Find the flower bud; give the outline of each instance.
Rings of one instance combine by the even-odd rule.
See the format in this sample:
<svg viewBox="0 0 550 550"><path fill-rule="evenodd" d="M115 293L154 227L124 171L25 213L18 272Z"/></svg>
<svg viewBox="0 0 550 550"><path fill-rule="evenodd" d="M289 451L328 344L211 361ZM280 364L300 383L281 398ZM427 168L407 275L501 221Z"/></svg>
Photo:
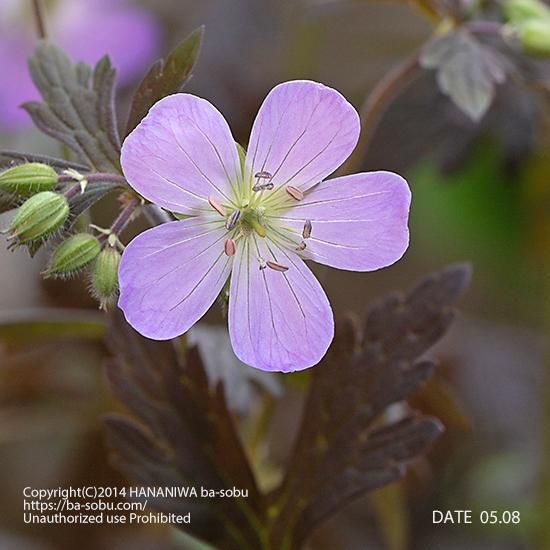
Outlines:
<svg viewBox="0 0 550 550"><path fill-rule="evenodd" d="M29 197L40 192L53 190L58 182L58 175L52 167L48 165L39 163L25 163L13 167L1 173L0 174L0 190L8 194Z"/></svg>
<svg viewBox="0 0 550 550"><path fill-rule="evenodd" d="M50 191L44 191L33 196L23 203L17 211L11 222L9 231L18 244L26 244L46 237L62 226L67 219L70 212L68 202L64 196Z"/></svg>
<svg viewBox="0 0 550 550"><path fill-rule="evenodd" d="M533 20L527 21L518 26L517 31L517 38L523 49L526 53L536 56L550 56L550 18L547 20Z"/></svg>
<svg viewBox="0 0 550 550"><path fill-rule="evenodd" d="M60 244L56 249L51 257L50 264L44 276L65 277L70 276L87 265L98 256L101 250L101 246L98 239L93 235L86 233L81 233L72 236Z"/></svg>
<svg viewBox="0 0 550 550"><path fill-rule="evenodd" d="M100 309L107 309L114 301L118 293L118 269L121 257L117 249L108 245L97 257L92 270L91 279L93 293L100 303Z"/></svg>
<svg viewBox="0 0 550 550"><path fill-rule="evenodd" d="M550 9L542 2L538 0L507 0L504 6L506 16L509 22L517 24L529 20L547 19L550 18Z"/></svg>

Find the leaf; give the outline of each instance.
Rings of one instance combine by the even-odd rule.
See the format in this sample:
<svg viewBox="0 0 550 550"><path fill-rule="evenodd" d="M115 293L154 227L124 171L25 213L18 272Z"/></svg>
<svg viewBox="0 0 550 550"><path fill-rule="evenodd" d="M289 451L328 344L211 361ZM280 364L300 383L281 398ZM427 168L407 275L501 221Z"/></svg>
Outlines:
<svg viewBox="0 0 550 550"><path fill-rule="evenodd" d="M0 340L10 348L28 344L30 342L46 340L50 341L56 338L83 338L96 340L103 338L105 331L105 324L102 316L99 312L74 309L70 310L42 308L28 310L4 311L0 314Z"/></svg>
<svg viewBox="0 0 550 550"><path fill-rule="evenodd" d="M78 155L79 159L97 171L119 173L120 140L117 132L114 102L114 85L116 72L107 56L102 57L93 70L83 63L73 64L60 48L46 41L40 41L29 61L29 67L33 81L42 94L43 102L28 102L23 105L32 118L36 126L49 136L66 145Z"/></svg>
<svg viewBox="0 0 550 550"><path fill-rule="evenodd" d="M71 215L66 229L70 229L80 214L87 210L107 194L116 189L121 187L120 184L107 180L103 181L95 180L93 183L88 185L83 193L80 193L69 200Z"/></svg>
<svg viewBox="0 0 550 550"><path fill-rule="evenodd" d="M155 499L150 504L159 510L179 513L191 510L200 519L185 527L194 535L220 548L282 548L296 550L302 547L315 527L354 499L404 476L408 462L427 450L443 429L439 420L412 411L408 405L399 404L400 416L386 414L389 407L409 398L432 374L433 363L419 359L445 332L454 317L454 305L468 286L469 270L466 266L453 266L425 278L406 295L392 294L372 308L363 329L350 317L338 321L336 337L325 359L315 368L298 436L281 485L268 495L259 492L227 406L223 383L211 384L196 348L191 348L182 360L172 342L156 342L142 337L127 325L120 314L115 317L109 333L110 343L115 358L108 366L107 374L114 394L129 410L132 417L112 415L106 420L114 464L137 483L150 486L210 487L216 489L235 487L250 491L247 499Z"/></svg>
<svg viewBox="0 0 550 550"><path fill-rule="evenodd" d="M437 37L426 45L421 52L420 63L424 68L437 70L437 80L440 90L451 98L455 105L474 121L479 121L490 107L494 98L496 86L504 82L511 67L504 56L488 45L482 43L469 33L463 30L457 30Z"/></svg>
<svg viewBox="0 0 550 550"><path fill-rule="evenodd" d="M4 169L19 164L29 162L37 162L47 164L57 169L66 169L70 168L82 172L90 172L90 167L85 165L45 155L16 152L17 151L0 150L0 168Z"/></svg>
<svg viewBox="0 0 550 550"><path fill-rule="evenodd" d="M407 295L392 294L370 310L361 338L360 331L350 319L340 322L336 338L327 356L315 370L300 430L283 484L271 496L271 501L279 507L279 514L272 531L272 547L279 547L283 541L292 541L288 548L300 548L315 527L355 498L404 476L406 462L426 450L443 429L437 419L406 412L398 422L387 421L382 416L387 407L408 397L432 374L433 363L419 359L446 331L454 316L453 306L466 289L471 274L466 266L453 266L425 278Z"/></svg>
<svg viewBox="0 0 550 550"><path fill-rule="evenodd" d="M212 387L209 383L197 348L192 348L186 353L184 362L180 359L172 342L156 342L142 337L130 328L119 314L114 317L108 339L116 359L108 365L107 375L114 393L132 412L137 420L112 415L107 418L109 442L114 451L113 462L133 479L145 485L195 487L200 490L200 486L217 490L235 487L249 491L248 498L154 500L150 503L159 510L182 513L193 508L200 520L194 521L188 528L195 535L218 546L219 541L224 540L223 548L254 548L262 545L250 519L261 510L261 498L226 404L222 383Z"/></svg>
<svg viewBox="0 0 550 550"><path fill-rule="evenodd" d="M155 103L164 97L179 92L190 78L199 54L205 27L201 26L185 38L169 55L165 61L160 59L151 67L136 91L132 101L126 131L126 136L136 127Z"/></svg>

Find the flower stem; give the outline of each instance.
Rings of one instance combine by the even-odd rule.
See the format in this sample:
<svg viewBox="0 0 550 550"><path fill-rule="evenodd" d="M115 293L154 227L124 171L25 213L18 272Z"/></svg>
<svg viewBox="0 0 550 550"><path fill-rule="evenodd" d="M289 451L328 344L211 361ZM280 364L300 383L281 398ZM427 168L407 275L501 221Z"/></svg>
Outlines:
<svg viewBox="0 0 550 550"><path fill-rule="evenodd" d="M123 176L115 174L107 173L92 173L90 174L83 174L82 176L88 183L99 182L110 182L118 184L122 186L128 186L127 180ZM72 182L75 181L75 176L68 174L63 174L59 176L59 182L62 183Z"/></svg>
<svg viewBox="0 0 550 550"><path fill-rule="evenodd" d="M376 130L383 115L390 104L411 81L417 74L420 67L419 54L416 53L388 73L375 87L369 95L360 110L360 115L362 131L358 144L353 153L338 171L338 175L355 172L360 169Z"/></svg>
<svg viewBox="0 0 550 550"><path fill-rule="evenodd" d="M112 234L118 235L122 232L131 220L136 210L140 203L140 201L137 197L129 201L122 209L117 217L112 224L110 229Z"/></svg>
<svg viewBox="0 0 550 550"><path fill-rule="evenodd" d="M38 37L43 40L47 38L47 31L46 26L45 11L43 3L43 0L32 0L35 23Z"/></svg>

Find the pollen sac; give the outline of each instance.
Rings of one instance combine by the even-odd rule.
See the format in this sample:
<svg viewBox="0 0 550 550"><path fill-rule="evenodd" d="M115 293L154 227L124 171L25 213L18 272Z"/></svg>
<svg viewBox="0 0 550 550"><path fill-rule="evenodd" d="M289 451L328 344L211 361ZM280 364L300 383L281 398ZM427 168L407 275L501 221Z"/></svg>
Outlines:
<svg viewBox="0 0 550 550"><path fill-rule="evenodd" d="M306 220L305 224L304 225L302 233L302 237L305 239L309 238L311 236L312 228L312 224L310 220Z"/></svg>
<svg viewBox="0 0 550 550"><path fill-rule="evenodd" d="M49 267L44 275L47 277L51 276L56 277L68 277L76 273L94 260L99 254L101 250L101 246L98 239L93 235L86 233L80 233L72 236L60 244L55 250L51 258Z"/></svg>
<svg viewBox="0 0 550 550"><path fill-rule="evenodd" d="M49 191L44 191L33 196L21 205L11 222L9 230L12 238L19 244L25 244L45 238L63 225L69 216L69 205L66 198L62 195Z"/></svg>
<svg viewBox="0 0 550 550"><path fill-rule="evenodd" d="M284 272L288 271L288 267L273 261L268 260L266 263L266 266L275 271L280 272Z"/></svg>
<svg viewBox="0 0 550 550"><path fill-rule="evenodd" d="M29 197L37 193L44 191L50 191L54 189L58 182L58 175L52 167L48 165L40 163L25 163L13 167L5 171L0 174L0 190L10 195L14 195L24 197Z"/></svg>
<svg viewBox="0 0 550 550"><path fill-rule="evenodd" d="M241 216L241 212L240 210L236 210L232 212L232 213L227 219L225 224L226 230L230 231L235 228Z"/></svg>
<svg viewBox="0 0 550 550"><path fill-rule="evenodd" d="M304 196L303 192L299 189L293 186L287 186L286 188L286 192L294 199L298 201L303 200Z"/></svg>
<svg viewBox="0 0 550 550"><path fill-rule="evenodd" d="M271 180L273 178L272 174L266 171L257 172L254 177L257 179L256 183L253 187L253 191L256 192L264 190L271 190L275 187Z"/></svg>
<svg viewBox="0 0 550 550"><path fill-rule="evenodd" d="M296 248L297 251L302 251L306 249L306 244L303 240L301 243L300 242Z"/></svg>
<svg viewBox="0 0 550 550"><path fill-rule="evenodd" d="M236 245L234 240L232 239L227 239L224 244L224 251L227 256L232 256L235 254L236 250Z"/></svg>
<svg viewBox="0 0 550 550"><path fill-rule="evenodd" d="M226 213L224 208L220 202L213 196L208 196L208 201L211 207L219 213L220 215L225 217Z"/></svg>

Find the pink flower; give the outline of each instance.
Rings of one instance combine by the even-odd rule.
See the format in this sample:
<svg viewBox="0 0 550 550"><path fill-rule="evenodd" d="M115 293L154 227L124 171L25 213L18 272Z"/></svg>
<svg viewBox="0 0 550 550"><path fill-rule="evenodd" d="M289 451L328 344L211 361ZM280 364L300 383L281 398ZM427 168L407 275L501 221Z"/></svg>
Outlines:
<svg viewBox="0 0 550 550"><path fill-rule="evenodd" d="M76 61L84 61L92 65L106 54L110 55L115 66L119 71L119 82L126 83L143 75L148 64L153 61L160 42L160 27L149 13L125 0L58 0L52 4L48 3L47 28L51 40L59 45ZM0 89L0 127L16 129L31 123L30 116L18 107L23 102L38 99L38 94L28 74L27 59L31 54L36 43L36 33L30 9L30 0L1 0L0 5L0 61L5 79Z"/></svg>
<svg viewBox="0 0 550 550"><path fill-rule="evenodd" d="M337 91L312 81L294 81L278 85L267 96L254 123L246 158L242 160L225 119L209 102L189 94L176 94L159 101L123 144L122 167L130 184L147 199L186 218L153 228L137 236L125 249L119 271L121 292L119 304L130 324L148 338L163 340L183 334L205 314L229 280L229 331L234 352L244 363L263 370L289 372L314 366L324 355L334 335L333 313L324 291L303 260L312 260L338 268L356 271L369 271L390 265L401 257L409 244L407 222L411 195L406 181L390 171L363 173L322 181L345 161L359 140L360 124L357 112Z"/></svg>

